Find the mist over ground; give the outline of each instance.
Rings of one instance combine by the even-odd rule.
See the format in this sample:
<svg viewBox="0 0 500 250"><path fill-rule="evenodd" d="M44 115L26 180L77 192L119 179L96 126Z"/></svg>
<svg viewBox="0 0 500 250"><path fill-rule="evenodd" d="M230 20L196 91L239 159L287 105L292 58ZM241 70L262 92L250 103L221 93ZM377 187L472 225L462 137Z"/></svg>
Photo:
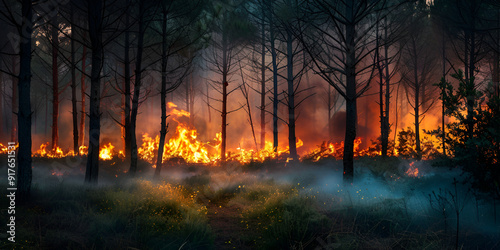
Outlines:
<svg viewBox="0 0 500 250"><path fill-rule="evenodd" d="M205 206L208 210L209 219L214 204L218 207L246 211L258 201L243 202L238 196L266 190L292 190L299 197L312 200L314 209L331 220L352 216L354 221L350 221L354 230L362 224L371 228L368 232L378 232L384 237L397 233L408 232L412 234L432 234L448 243L443 248L453 248L457 225L456 208L460 215L459 235L459 246L463 249L469 249L480 245L482 249L497 249L500 245L500 218L497 218L499 209L492 198L476 193L464 181L468 178L459 168L433 167L433 161L416 161L394 158L384 162L381 158L360 158L355 163L355 177L353 185L347 186L342 185L342 161L327 159L315 163L310 162L278 164L254 163L243 165L237 162L229 163L224 166L211 166L200 164L173 164L164 168L160 179L153 178L154 170L148 163L142 161L138 178L129 178L125 172L127 168L120 159L102 162L98 187L84 186L84 166L78 156L72 159L49 160L41 158L35 159L33 170L33 193L35 197L48 192L56 196L63 190L70 190L77 196L90 190L125 189L146 183L160 187L166 183L197 191L196 203ZM341 240L331 240L317 229L311 228L312 232L318 232L313 245L321 241L328 242L343 249L346 243ZM417 177L408 176L408 172L411 167L418 169ZM444 246L429 242L430 248L439 248ZM405 230L396 232L392 231L401 228ZM359 250L364 245L356 245ZM216 230L217 226L212 225L212 229ZM7 184L2 181L2 187ZM385 246L381 240L380 246ZM245 217L244 211L241 216Z"/></svg>

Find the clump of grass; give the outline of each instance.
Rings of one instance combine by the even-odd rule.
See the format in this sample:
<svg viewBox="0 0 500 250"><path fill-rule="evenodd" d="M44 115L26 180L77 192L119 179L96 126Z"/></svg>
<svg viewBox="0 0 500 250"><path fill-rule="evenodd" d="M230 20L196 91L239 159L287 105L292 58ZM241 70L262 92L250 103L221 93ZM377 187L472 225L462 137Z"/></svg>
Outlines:
<svg viewBox="0 0 500 250"><path fill-rule="evenodd" d="M210 228L208 226L205 216L207 212L206 207L195 202L196 196L195 192L187 196L184 187L167 184L154 185L148 181L138 181L133 185L123 190L108 190L102 194L94 194L93 201L99 208L99 212L109 219L120 217L128 218L127 221L118 221L120 228L129 227L128 232L133 233L139 242L146 247L162 247L166 244L174 248L178 248L182 245L189 247L210 246L213 241ZM102 232L96 231L96 235L102 235Z"/></svg>
<svg viewBox="0 0 500 250"><path fill-rule="evenodd" d="M62 185L53 187L38 188L34 190L32 201L28 204L18 207L19 213L23 215L23 220L18 223L18 236L24 240L12 245L0 245L0 249L4 247L10 248L14 247L54 249L124 249L129 248L154 249L178 249L182 246L187 249L200 248L206 249L213 247L214 236L206 217L207 210L204 206L196 203L196 193L189 193L181 186L166 184L155 185L148 181L139 180L130 185L91 188L87 189L81 186Z"/></svg>
<svg viewBox="0 0 500 250"><path fill-rule="evenodd" d="M261 193L257 192L249 192L247 198L255 200L255 205L247 208L243 213L243 221L250 230L258 232L254 241L257 247L264 249L300 249L312 247L315 243L315 237L326 230L328 223L328 219L317 210L315 206L315 200L311 197L300 195L296 189L286 191L278 190L265 194L261 188Z"/></svg>

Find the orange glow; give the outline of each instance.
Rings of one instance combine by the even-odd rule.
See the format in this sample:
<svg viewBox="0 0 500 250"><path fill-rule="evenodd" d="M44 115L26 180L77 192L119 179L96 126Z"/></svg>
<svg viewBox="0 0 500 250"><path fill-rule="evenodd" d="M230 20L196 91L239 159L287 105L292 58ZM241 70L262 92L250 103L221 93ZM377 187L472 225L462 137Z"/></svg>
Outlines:
<svg viewBox="0 0 500 250"><path fill-rule="evenodd" d="M199 133L192 125L188 125L186 117L191 117L190 113L181 109L174 103L168 101L167 106L171 126L175 126L175 131L168 133L165 139L162 161L181 162L191 163L214 164L220 162L221 139L221 133L216 133L213 139L207 142L199 140ZM272 140L266 140L263 149L256 149L253 142L249 137L240 139L240 147L228 149L226 155L227 161L233 161L242 163L261 162L268 160L287 161L289 157L289 147L284 144L275 149ZM306 152L300 159L316 162L324 158L342 159L344 151L344 142L323 142L315 148L308 148L301 139L297 138L296 147L302 148L301 152ZM421 125L421 135L422 155L423 159L427 159L436 153L441 143L438 139L425 136L422 130L434 128L439 121L439 116L426 116ZM143 160L149 162L153 167L157 160L159 141L159 136L145 133L142 136L142 142L138 142L138 157ZM376 156L381 155L381 145L379 141L372 141L371 145L361 149L362 142L365 138L356 138L354 142L354 157L367 156ZM59 158L76 155L74 151L64 151L58 147L53 150L49 150L49 143L44 143L32 155L36 157ZM122 146L109 143L100 145L99 158L103 160L111 160L116 157L125 158L124 150L115 150ZM388 150L388 156L414 157L415 150L413 143L405 143L409 149L410 153L405 153L402 148L398 148L398 139L391 141ZM88 147L81 145L77 155L84 156L88 154ZM404 115L402 123L413 123L412 116ZM6 153L8 148L0 143L0 153ZM314 141L305 141L310 144L314 145ZM203 131L210 131L205 128ZM418 177L418 168L416 173Z"/></svg>
<svg viewBox="0 0 500 250"><path fill-rule="evenodd" d="M313 150L304 156L303 159L309 159L316 162L323 158L329 158L342 159L344 150L344 143L343 141L339 143L328 142L324 142L317 148ZM362 156L366 154L366 151L360 151L359 149L362 142L362 138L358 138L354 140L354 156Z"/></svg>
<svg viewBox="0 0 500 250"><path fill-rule="evenodd" d="M75 155L74 151L70 150L66 153L64 153L62 149L59 147L54 148L56 149L48 150L47 147L49 145L48 141L47 143L41 144L39 149L32 154L35 157L57 158L61 158L69 156L73 156Z"/></svg>
<svg viewBox="0 0 500 250"><path fill-rule="evenodd" d="M0 143L0 154L4 154L8 153L8 147L3 145L4 144Z"/></svg>
<svg viewBox="0 0 500 250"><path fill-rule="evenodd" d="M99 158L102 160L111 160L113 157L113 152L114 146L110 143L107 145L105 145L100 149L99 154Z"/></svg>
<svg viewBox="0 0 500 250"><path fill-rule="evenodd" d="M83 145L79 147L79 154L83 156L83 155L87 155L88 153L88 147L84 145Z"/></svg>
<svg viewBox="0 0 500 250"><path fill-rule="evenodd" d="M419 169L415 166L415 162L411 162L409 165L409 167L405 173L407 176L416 178L420 177L419 174Z"/></svg>

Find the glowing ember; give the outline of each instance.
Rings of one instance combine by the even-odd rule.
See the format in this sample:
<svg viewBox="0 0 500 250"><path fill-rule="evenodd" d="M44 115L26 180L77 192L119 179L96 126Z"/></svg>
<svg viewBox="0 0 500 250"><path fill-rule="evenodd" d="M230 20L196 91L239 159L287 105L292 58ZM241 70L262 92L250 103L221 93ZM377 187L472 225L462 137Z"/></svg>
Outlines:
<svg viewBox="0 0 500 250"><path fill-rule="evenodd" d="M0 143L0 154L4 154L8 153L8 147L3 145L4 144Z"/></svg>
<svg viewBox="0 0 500 250"><path fill-rule="evenodd" d="M409 165L409 167L406 172L405 172L407 176L416 178L420 177L419 174L419 169L415 166L415 162L411 162Z"/></svg>
<svg viewBox="0 0 500 250"><path fill-rule="evenodd" d="M84 145L83 145L79 147L79 154L83 156L83 155L87 155L88 153L88 147Z"/></svg>

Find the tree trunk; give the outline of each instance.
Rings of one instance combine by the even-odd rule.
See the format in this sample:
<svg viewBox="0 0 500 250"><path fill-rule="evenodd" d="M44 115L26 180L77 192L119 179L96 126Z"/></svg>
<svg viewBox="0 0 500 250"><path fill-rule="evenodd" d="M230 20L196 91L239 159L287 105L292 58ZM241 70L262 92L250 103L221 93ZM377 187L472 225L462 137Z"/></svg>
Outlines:
<svg viewBox="0 0 500 250"><path fill-rule="evenodd" d="M79 136L81 143L82 147L85 143L85 131L86 109L86 76L85 71L86 73L86 60L87 48L84 44L83 48L82 57L82 63L81 84L81 104L80 125L80 131L79 129L80 134ZM86 36L84 34L84 40Z"/></svg>
<svg viewBox="0 0 500 250"><path fill-rule="evenodd" d="M58 26L59 24L57 18L57 14L52 18L51 23L52 27L51 28L52 55L52 116L52 136L51 134L52 142L52 150L55 150L58 145L58 140L59 136L58 131L59 102L59 86L58 63L59 41L58 35L59 37Z"/></svg>
<svg viewBox="0 0 500 250"><path fill-rule="evenodd" d="M496 97L500 97L500 30L496 29L496 39L495 44L496 42L496 48L494 51L494 61L493 78L493 82L494 88L493 92ZM500 27L500 9L497 9L497 27Z"/></svg>
<svg viewBox="0 0 500 250"><path fill-rule="evenodd" d="M155 176L159 177L161 173L164 147L165 143L165 139L167 132L167 126L166 122L167 116L166 109L167 79L166 81L167 59L167 11L165 3L162 4L163 9L162 31L162 49L161 72L161 89L160 93L161 105L161 123L160 138L158 148L157 160L156 163Z"/></svg>
<svg viewBox="0 0 500 250"><path fill-rule="evenodd" d="M222 96L222 111L221 115L222 119L221 126L221 161L224 162L226 161L226 143L227 111L227 88L228 84L227 80L228 70L228 64L227 60L228 52L228 47L227 49L228 44L226 30L224 30L222 36L223 36L222 41L222 51L223 55L222 70L223 68L222 75L222 89L223 87Z"/></svg>
<svg viewBox="0 0 500 250"><path fill-rule="evenodd" d="M419 80L418 67L418 61L417 59L418 57L416 49L416 44L414 39L412 44L413 48L414 70L414 88L415 94L414 99L415 97L414 104L414 117L415 133L417 160L421 160L422 155L421 150L420 136L419 129L420 118L419 109L421 103L420 100L420 84Z"/></svg>
<svg viewBox="0 0 500 250"><path fill-rule="evenodd" d="M185 105L186 105L185 109L189 114L190 112L190 82L190 78L189 76L185 78Z"/></svg>
<svg viewBox="0 0 500 250"><path fill-rule="evenodd" d="M131 84L130 80L131 76L130 71L130 55L129 57L130 49L130 28L128 28L130 25L129 14L127 14L126 19L126 26L127 28L125 32L124 67L124 82L125 86L124 90L125 100L124 99L125 104L124 108L125 118L124 124L125 136L125 162L130 164L131 156L131 123L130 119L131 101Z"/></svg>
<svg viewBox="0 0 500 250"><path fill-rule="evenodd" d="M384 96L384 74L382 62L380 54L380 44L379 25L379 21L377 21L376 26L376 48L375 52L376 62L376 66L378 71L379 79L379 108L381 136L380 135L381 147L381 156L386 158L387 154L387 143L385 143L386 133L385 127Z"/></svg>
<svg viewBox="0 0 500 250"><path fill-rule="evenodd" d="M357 121L357 108L356 101L357 103L356 90L356 57L355 24L351 22L345 24L346 32L346 62L345 66L346 70L346 127L343 157L343 168L344 166L343 179L344 185L351 184L353 183L353 175L354 141L356 137ZM346 12L347 20L353 20L353 2L348 1L346 5Z"/></svg>
<svg viewBox="0 0 500 250"><path fill-rule="evenodd" d="M266 55L265 50L265 23L262 19L261 30L261 93L260 115L261 129L260 148L263 149L265 148L265 133L266 135L265 126L266 121L265 118L266 118L265 113L265 104L266 88L265 69L266 71L265 58ZM265 13L264 6L262 6L262 15L263 19L265 17Z"/></svg>
<svg viewBox="0 0 500 250"><path fill-rule="evenodd" d="M328 127L329 141L333 142L334 138L334 130L333 125L332 112L334 108L332 92L332 88L330 84L328 84L328 96L327 100L328 114Z"/></svg>
<svg viewBox="0 0 500 250"><path fill-rule="evenodd" d="M18 107L18 99L17 101L18 93L18 78L14 76L12 76L12 92L11 105L12 109L11 124L12 128L11 129L11 140L12 142L16 141L17 136L18 132L18 117L16 117L16 116L19 111L18 108L16 111L16 107ZM15 57L13 57L12 62L12 68L13 74L16 74L16 62Z"/></svg>
<svg viewBox="0 0 500 250"><path fill-rule="evenodd" d="M258 146L255 131L253 121L251 108L249 96L249 93L247 89L245 80L244 78L243 69L240 62L240 65L239 63L241 77L242 81L242 85L240 85L240 89L245 99L246 103L248 117L251 128L253 140L254 140L255 149L258 150Z"/></svg>
<svg viewBox="0 0 500 250"><path fill-rule="evenodd" d="M4 99L3 97L4 91L3 87L4 89L5 84L2 84L0 87L0 113L3 114L4 114L4 109L3 111L4 103ZM0 137L4 138L4 126L3 122L0 122ZM3 75L0 71L0 82L4 83L3 79Z"/></svg>
<svg viewBox="0 0 500 250"><path fill-rule="evenodd" d="M441 134L442 139L443 155L446 156L446 136L445 119L446 115L445 113L445 109L444 98L446 93L444 88L443 87L441 95L442 101L442 111L441 109L442 115L442 120L441 118L442 126L442 136ZM446 81L446 59L445 34L443 31L442 40L442 82Z"/></svg>
<svg viewBox="0 0 500 250"><path fill-rule="evenodd" d="M72 23L71 32L71 76L72 110L73 132L73 149L75 153L78 153L79 145L78 146L79 141L78 126L78 112L77 108L76 89L76 73L75 69L76 65L75 54L76 54L75 49L75 37L74 33L75 33L74 25L75 21L74 22L74 17L73 4L70 9L71 15L71 25Z"/></svg>
<svg viewBox="0 0 500 250"><path fill-rule="evenodd" d="M190 126L194 127L194 118L195 118L194 114L194 110L195 94L196 93L193 85L194 83L194 78L193 74L195 73L191 73L190 76L191 80L190 78L190 106L189 113L190 111L189 122ZM190 54L190 58L191 57L194 55Z"/></svg>
<svg viewBox="0 0 500 250"><path fill-rule="evenodd" d="M470 59L469 66L469 73L470 75L468 80L467 78L468 93L474 92L475 86L475 81L474 77L475 67L475 33L474 22L473 20L471 29L470 40L470 52L469 61ZM475 122L474 121L474 112L475 96L469 94L467 97L467 123L468 139L473 139L474 126ZM474 7L474 1L473 4Z"/></svg>
<svg viewBox="0 0 500 250"><path fill-rule="evenodd" d="M211 120L211 112L210 101L209 90L209 86L210 85L206 84L207 92L207 100L206 98L207 106L208 121L209 123L213 122Z"/></svg>
<svg viewBox="0 0 500 250"><path fill-rule="evenodd" d="M290 156L294 161L298 160L296 145L295 124L295 117L294 86L293 63L294 63L293 58L293 37L290 28L288 28L286 34L287 32L287 72L288 94L288 111L289 115L288 119L289 137L288 135L289 142L289 146Z"/></svg>
<svg viewBox="0 0 500 250"><path fill-rule="evenodd" d="M389 46L387 42L388 39L387 22L386 20L386 25L384 28L384 32L385 46L384 44L385 60L385 105L384 128L385 132L384 136L385 136L382 140L382 147L384 151L384 147L385 147L386 155L388 150L389 141L390 125L389 121L390 99L390 78L391 80L389 69L389 58L388 56Z"/></svg>
<svg viewBox="0 0 500 250"><path fill-rule="evenodd" d="M273 74L273 144L274 152L277 152L278 146L278 72L277 59L277 55L275 47L275 39L274 34L273 19L272 17L274 14L272 10L272 3L271 6L271 12L269 16L270 22L270 27L271 49L272 60Z"/></svg>
<svg viewBox="0 0 500 250"><path fill-rule="evenodd" d="M100 78L103 52L102 43L102 0L89 0L88 5L88 12L89 32L91 43L92 56L90 102L89 127L89 144L86 169L85 182L91 184L97 184L98 180L99 160L100 130Z"/></svg>
<svg viewBox="0 0 500 250"><path fill-rule="evenodd" d="M145 24L144 23L144 0L141 0L139 4L139 27L136 63L135 76L134 93L132 101L131 120L131 133L130 131L131 139L131 163L129 173L134 176L137 170L138 154L137 150L136 127L136 123L137 119L138 109L140 94L140 90L142 82L142 65L143 45Z"/></svg>
<svg viewBox="0 0 500 250"><path fill-rule="evenodd" d="M31 131L31 101L30 96L31 74L31 40L33 26L32 17L32 0L22 0L22 30L21 34L20 51L19 91L19 111L17 119L18 119L19 130L18 135L19 142L18 155L18 176L17 189L20 200L29 197L32 179L32 165L31 148L32 144Z"/></svg>

